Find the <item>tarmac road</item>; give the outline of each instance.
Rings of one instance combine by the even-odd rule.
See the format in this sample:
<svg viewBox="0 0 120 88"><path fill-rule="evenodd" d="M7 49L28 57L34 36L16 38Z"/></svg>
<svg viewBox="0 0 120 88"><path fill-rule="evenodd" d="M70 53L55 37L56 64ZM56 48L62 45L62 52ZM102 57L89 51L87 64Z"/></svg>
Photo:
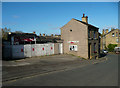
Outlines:
<svg viewBox="0 0 120 88"><path fill-rule="evenodd" d="M62 70L46 73L36 75L27 77L20 79L13 80L9 82L3 83L3 86L118 86L118 55L112 54L108 54L107 57L109 59L105 61L100 63L92 64L87 65L83 67L78 67L68 70L64 70L64 69Z"/></svg>

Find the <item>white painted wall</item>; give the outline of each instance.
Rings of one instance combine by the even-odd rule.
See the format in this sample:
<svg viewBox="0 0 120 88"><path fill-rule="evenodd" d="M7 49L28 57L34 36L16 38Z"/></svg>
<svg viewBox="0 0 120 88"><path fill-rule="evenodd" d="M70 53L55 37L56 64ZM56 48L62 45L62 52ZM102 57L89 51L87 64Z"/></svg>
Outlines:
<svg viewBox="0 0 120 88"><path fill-rule="evenodd" d="M62 54L63 54L63 44L61 42L59 45L59 53Z"/></svg>
<svg viewBox="0 0 120 88"><path fill-rule="evenodd" d="M36 56L36 44L32 44L31 47L31 56Z"/></svg>
<svg viewBox="0 0 120 88"><path fill-rule="evenodd" d="M18 58L22 58L36 56L50 55L54 54L54 43L48 43L46 44L33 44L19 45L12 45L6 46L4 52L4 57L5 55L5 54L9 56L6 57ZM61 48L62 46L60 43L60 50ZM10 55L10 49L11 51L11 57ZM61 52L59 53L62 53L62 50L59 51ZM8 50L9 52L8 51L9 54L7 54L7 52Z"/></svg>
<svg viewBox="0 0 120 88"><path fill-rule="evenodd" d="M32 51L31 53L32 48L31 50L32 45L30 44L26 44L28 45L24 45L24 57L31 57L32 55Z"/></svg>

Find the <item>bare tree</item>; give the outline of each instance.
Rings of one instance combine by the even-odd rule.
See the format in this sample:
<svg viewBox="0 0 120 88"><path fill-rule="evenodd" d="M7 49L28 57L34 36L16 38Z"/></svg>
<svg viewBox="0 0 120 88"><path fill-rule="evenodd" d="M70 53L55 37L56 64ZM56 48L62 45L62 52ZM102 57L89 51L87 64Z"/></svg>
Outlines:
<svg viewBox="0 0 120 88"><path fill-rule="evenodd" d="M11 32L9 28L8 30L6 27L1 29L2 31L2 38L3 40L7 40L8 38L8 33Z"/></svg>

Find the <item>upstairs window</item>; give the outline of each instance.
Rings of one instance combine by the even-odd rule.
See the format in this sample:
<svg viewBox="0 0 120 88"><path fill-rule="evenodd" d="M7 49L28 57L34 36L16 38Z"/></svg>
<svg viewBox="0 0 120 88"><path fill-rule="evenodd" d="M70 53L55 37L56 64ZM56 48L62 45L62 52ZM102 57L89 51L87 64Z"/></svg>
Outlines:
<svg viewBox="0 0 120 88"><path fill-rule="evenodd" d="M88 30L88 38L90 38L90 30Z"/></svg>
<svg viewBox="0 0 120 88"><path fill-rule="evenodd" d="M118 32L116 32L116 37L118 37Z"/></svg>
<svg viewBox="0 0 120 88"><path fill-rule="evenodd" d="M117 44L119 41L118 37L116 40Z"/></svg>
<svg viewBox="0 0 120 88"><path fill-rule="evenodd" d="M112 37L116 36L115 35L115 33L112 33Z"/></svg>

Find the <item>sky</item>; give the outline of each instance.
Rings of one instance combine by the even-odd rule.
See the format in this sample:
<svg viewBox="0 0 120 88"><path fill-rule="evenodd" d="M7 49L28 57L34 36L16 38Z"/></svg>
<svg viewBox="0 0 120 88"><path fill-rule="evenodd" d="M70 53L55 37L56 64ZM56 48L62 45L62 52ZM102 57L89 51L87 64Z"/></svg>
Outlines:
<svg viewBox="0 0 120 88"><path fill-rule="evenodd" d="M106 28L110 29L111 27L118 28L118 2L2 2L2 25L3 29L5 27L10 28L12 32L19 31L31 33L31 32L35 31L38 36L40 32L41 33L44 33L48 35L53 34L60 34L60 27L62 27L63 26L73 18L80 20L82 20L83 12L87 17L88 15L88 23L93 25L99 28L99 32L102 32L102 29L106 29Z"/></svg>
<svg viewBox="0 0 120 88"><path fill-rule="evenodd" d="M120 15L118 15L118 27L120 30ZM118 14L120 14L120 0L118 3Z"/></svg>

